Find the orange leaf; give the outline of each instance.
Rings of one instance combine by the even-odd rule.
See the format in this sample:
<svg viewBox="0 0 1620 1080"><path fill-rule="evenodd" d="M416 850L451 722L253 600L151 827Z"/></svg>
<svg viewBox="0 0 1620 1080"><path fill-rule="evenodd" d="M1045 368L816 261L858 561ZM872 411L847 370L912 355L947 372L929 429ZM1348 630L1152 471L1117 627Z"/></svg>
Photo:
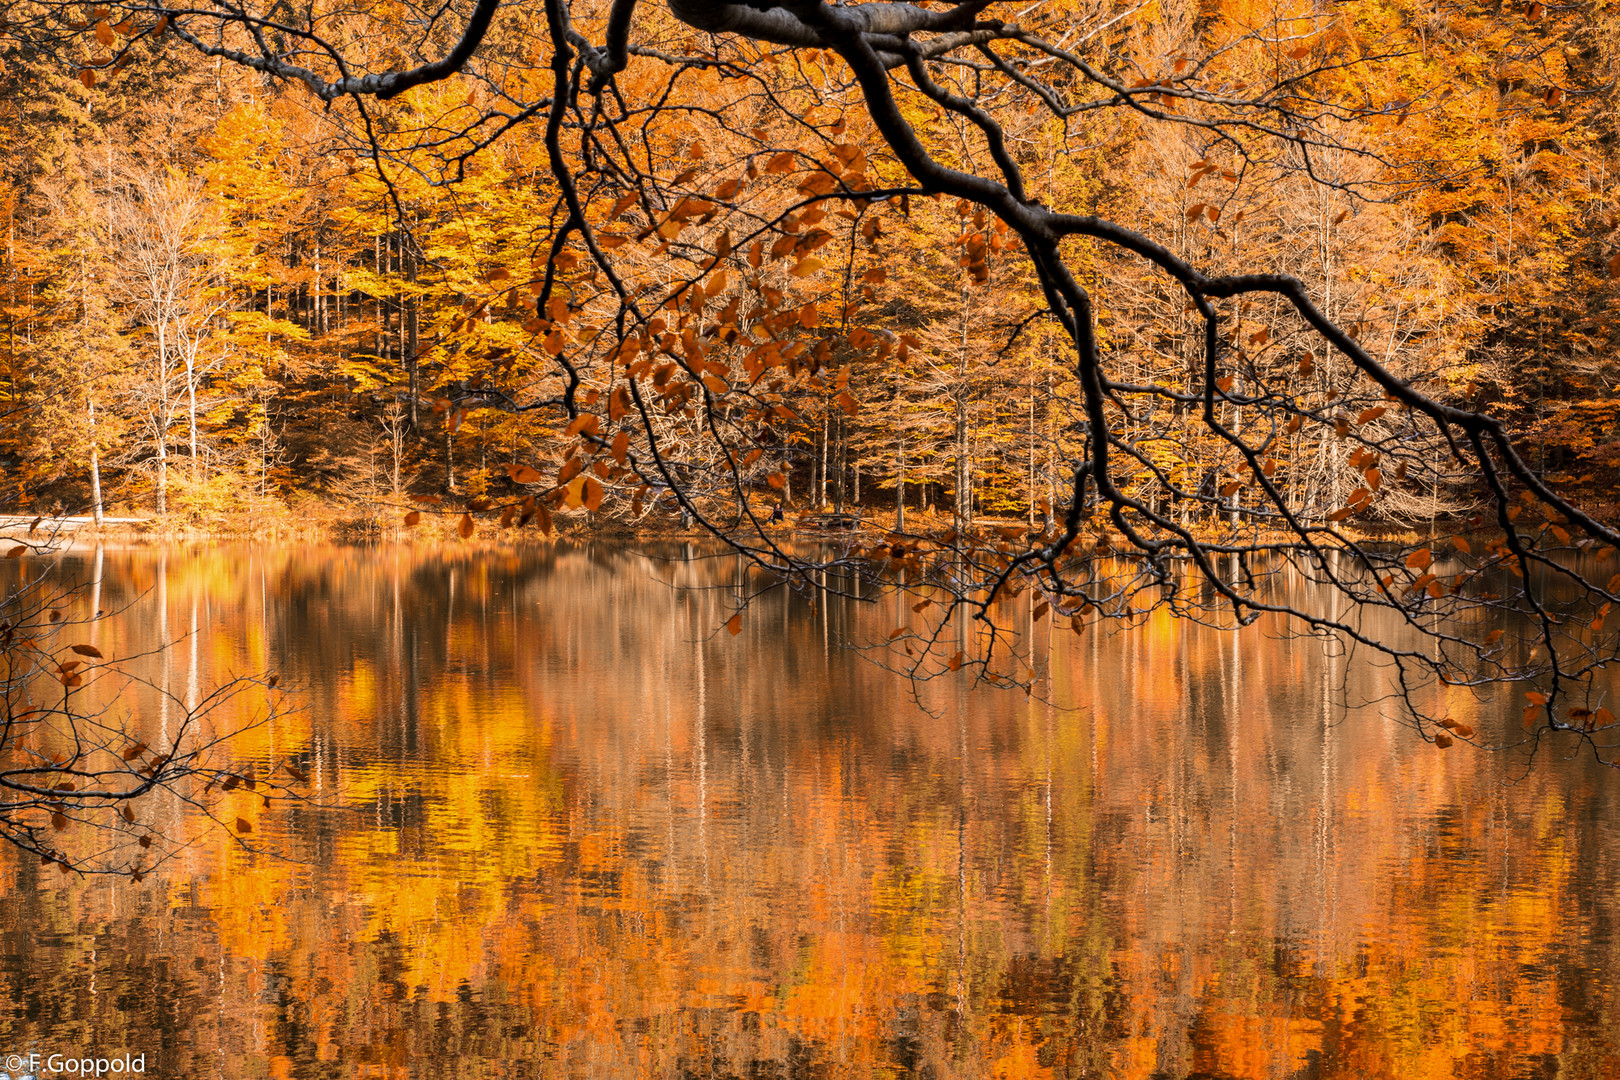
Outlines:
<svg viewBox="0 0 1620 1080"><path fill-rule="evenodd" d="M576 417L565 429L564 436L570 438L583 433L587 435L595 435L599 427L599 419L595 414L585 413Z"/></svg>
<svg viewBox="0 0 1620 1080"><path fill-rule="evenodd" d="M733 637L741 633L742 623L740 614L735 614L726 622L726 628Z"/></svg>
<svg viewBox="0 0 1620 1080"><path fill-rule="evenodd" d="M1363 411L1357 416L1356 423L1359 425L1363 425L1379 418L1387 411L1387 407L1383 406L1377 406Z"/></svg>
<svg viewBox="0 0 1620 1080"><path fill-rule="evenodd" d="M475 530L475 524L469 513L463 513L458 526L458 533L463 539L470 538L473 534Z"/></svg>
<svg viewBox="0 0 1620 1080"><path fill-rule="evenodd" d="M1467 554L1471 553L1471 546L1465 538L1460 536L1453 536L1451 542L1455 549L1460 552Z"/></svg>
<svg viewBox="0 0 1620 1080"><path fill-rule="evenodd" d="M958 651L948 662L949 671L958 671L963 666L964 658L964 652Z"/></svg>
<svg viewBox="0 0 1620 1080"><path fill-rule="evenodd" d="M1426 547L1411 553L1404 562L1408 568L1419 570L1425 570L1432 564L1432 551Z"/></svg>
<svg viewBox="0 0 1620 1080"><path fill-rule="evenodd" d="M96 82L96 77L93 71L87 68L83 68L78 71L79 81L87 88L91 88L95 86Z"/></svg>
<svg viewBox="0 0 1620 1080"><path fill-rule="evenodd" d="M541 482L542 474L536 469L528 465L508 464L507 469L509 479L516 483L523 484L531 484Z"/></svg>
<svg viewBox="0 0 1620 1080"><path fill-rule="evenodd" d="M599 509L604 496L604 490L602 486L595 478L585 477L582 493L582 503L585 509L593 512Z"/></svg>
<svg viewBox="0 0 1620 1080"><path fill-rule="evenodd" d="M1542 706L1546 705L1549 699L1545 693L1532 691L1526 693L1526 699L1535 705Z"/></svg>

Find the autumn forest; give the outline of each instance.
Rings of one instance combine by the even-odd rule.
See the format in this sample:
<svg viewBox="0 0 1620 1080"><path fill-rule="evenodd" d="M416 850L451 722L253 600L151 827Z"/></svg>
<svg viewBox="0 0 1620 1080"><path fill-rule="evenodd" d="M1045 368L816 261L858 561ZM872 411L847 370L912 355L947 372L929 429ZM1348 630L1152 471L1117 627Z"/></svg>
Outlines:
<svg viewBox="0 0 1620 1080"><path fill-rule="evenodd" d="M520 25L502 25L480 77L429 84L355 112L323 102L306 85L196 56L182 40L86 10L85 57L119 62L103 69L14 45L5 52L0 461L12 506L216 525L314 514L397 524L412 494L495 511L569 469L563 428L581 423L556 397L555 358L565 349L623 350L644 340L659 437L695 495L731 497L702 397L768 382L776 389L768 435L749 455L740 490L763 509L853 508L904 526L904 512L1043 520L1064 500L1083 434L1074 365L1007 225L958 198L920 195L824 202L835 186L898 191L906 174L883 149L837 56L756 51L644 15L657 46L616 77L628 104L617 150L659 180L636 188L599 182L585 210L625 286L666 309L629 339L617 336L599 270L558 232L564 208L539 121L519 123L524 91L500 85L544 71ZM1331 144L1255 148L1211 126L1168 124L1132 109L1053 115L1019 107L1004 122L1007 148L1046 203L1123 222L1197 264L1292 275L1388 369L1432 396L1502 418L1542 475L1607 513L1620 464L1614 384L1620 269L1616 198L1615 15L1605 6L1428 6L1398 1L1292 14L1249 3L1157 4L1127 13L1037 4L1031 26L1093 28L1144 86L1197 65L1205 85L1298 83L1334 113ZM1120 382L1184 385L1200 371L1203 327L1168 277L1132 252L1081 238L1069 257L1096 297L1096 334ZM1350 506L1367 529L1472 514L1483 491L1478 473L1450 467L1357 504L1366 464L1332 433L1295 426L1266 456L1294 505ZM1228 446L1168 427L1161 410L1130 413L1119 434L1140 451L1120 484L1155 508L1194 491L1215 500L1179 502L1181 520L1199 523L1240 505ZM1251 374L1315 390L1328 414L1354 374L1330 352L1281 332L1269 299L1222 316ZM668 524L680 510L662 486L626 474L621 445L549 505L572 519L587 500L604 523ZM943 108L904 106L935 156L974 169L989 163L971 123ZM571 393L615 422L630 404L608 378L588 369Z"/></svg>

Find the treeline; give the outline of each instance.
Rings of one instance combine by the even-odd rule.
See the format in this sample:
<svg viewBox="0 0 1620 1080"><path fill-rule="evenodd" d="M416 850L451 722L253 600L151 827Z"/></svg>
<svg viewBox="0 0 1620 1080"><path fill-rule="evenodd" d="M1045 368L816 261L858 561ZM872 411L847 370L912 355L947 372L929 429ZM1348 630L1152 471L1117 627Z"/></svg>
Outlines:
<svg viewBox="0 0 1620 1080"><path fill-rule="evenodd" d="M373 107L364 124L302 91L192 57L161 39L116 78L95 80L14 50L4 57L4 264L0 268L0 466L12 508L212 518L323 507L385 520L414 494L482 508L573 479L573 496L556 505L637 520L677 513L669 485L741 511L775 504L1038 518L1064 499L1084 431L1071 355L1049 321L1015 238L967 204L917 197L827 201L817 176L894 191L907 180L843 100L836 58L766 65L745 81L639 58L622 80L665 93L640 129L646 176L605 178L584 196L619 281L604 279L575 235L558 240L562 204L538 123L521 124L468 155L469 118L489 117L497 87L440 83ZM1536 468L1612 516L1620 462L1620 316L1614 18L1600 9L1418 8L1359 4L1292 44L1222 52L1234 76L1384 40L1422 16L1425 46L1354 68L1331 91L1385 102L1330 145L1245 158L1215 134L1113 113L1061 122L1034 112L1008 141L1051 205L1114 218L1215 270L1291 273L1308 283L1320 308L1429 393L1509 418ZM1144 263L1101 248L1081 253L1114 379L1182 389L1200 384L1202 326L1171 281ZM1330 436L1280 431L1267 472L1298 506L1344 505L1382 522L1468 513L1479 478L1454 470L1442 484L1387 491L1371 508L1368 459ZM1138 464L1128 490L1156 507L1219 490L1234 514L1243 507L1227 446L1175 422L1186 405L1167 399L1164 409L1118 419ZM1278 310L1241 307L1228 323L1243 377L1313 386L1328 410L1354 376L1336 357L1309 351ZM584 469L565 406L582 401L615 423L630 405L615 381L573 361L575 351L625 360L629 342L677 361L689 382L634 367L659 394L644 431ZM1231 4L1144 14L1126 30L1138 52L1175 64L1248 10ZM770 387L771 436L737 486L703 386L721 393ZM938 153L974 162L984 153L954 115L920 117ZM632 326L592 315L595 297L626 288L666 316ZM625 467L652 434L659 438L664 484ZM757 106L763 95L801 103L799 127Z"/></svg>

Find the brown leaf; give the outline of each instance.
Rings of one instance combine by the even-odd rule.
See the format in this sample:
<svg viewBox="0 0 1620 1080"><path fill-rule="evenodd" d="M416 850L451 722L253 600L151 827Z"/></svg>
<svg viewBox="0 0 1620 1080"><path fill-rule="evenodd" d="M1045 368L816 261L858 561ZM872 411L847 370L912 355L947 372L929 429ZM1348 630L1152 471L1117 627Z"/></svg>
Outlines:
<svg viewBox="0 0 1620 1080"><path fill-rule="evenodd" d="M417 526L421 520L421 512L416 510L411 510L404 515L403 522L406 526Z"/></svg>
<svg viewBox="0 0 1620 1080"><path fill-rule="evenodd" d="M143 742L137 742L123 751L122 757L125 762L131 761L145 753L149 747Z"/></svg>
<svg viewBox="0 0 1620 1080"><path fill-rule="evenodd" d="M7 551L4 557L6 559L14 559L19 557L29 549L25 546L17 546Z"/></svg>
<svg viewBox="0 0 1620 1080"><path fill-rule="evenodd" d="M1405 559L1405 565L1409 568L1421 571L1426 569L1432 564L1432 553L1430 548L1424 547L1413 552Z"/></svg>
<svg viewBox="0 0 1620 1080"><path fill-rule="evenodd" d="M542 475L537 469L525 464L508 464L507 469L509 478L512 482L520 484L530 484L542 482Z"/></svg>
<svg viewBox="0 0 1620 1080"><path fill-rule="evenodd" d="M132 823L136 820L133 808L126 803L121 812L121 817L127 822Z"/></svg>
<svg viewBox="0 0 1620 1080"><path fill-rule="evenodd" d="M150 848L154 838L150 835L143 835L138 842L142 848Z"/></svg>
<svg viewBox="0 0 1620 1080"><path fill-rule="evenodd" d="M470 538L474 533L476 527L474 522L469 513L464 512L458 524L458 533L464 539Z"/></svg>
<svg viewBox="0 0 1620 1080"><path fill-rule="evenodd" d="M82 656L90 657L99 659L104 657L97 647L87 644L77 644L70 647L73 652Z"/></svg>
<svg viewBox="0 0 1620 1080"><path fill-rule="evenodd" d="M77 74L80 82L87 88L93 88L96 84L96 76L94 72L88 68L81 68Z"/></svg>
<svg viewBox="0 0 1620 1080"><path fill-rule="evenodd" d="M234 824L237 833L243 835L249 834L253 831L252 824L244 818L237 817Z"/></svg>
<svg viewBox="0 0 1620 1080"><path fill-rule="evenodd" d="M732 616L725 625L728 632L733 636L740 634L742 627L742 622L740 613Z"/></svg>
<svg viewBox="0 0 1620 1080"><path fill-rule="evenodd" d="M1436 733L1434 741L1437 748L1443 749L1451 747L1454 741L1451 736L1444 733Z"/></svg>

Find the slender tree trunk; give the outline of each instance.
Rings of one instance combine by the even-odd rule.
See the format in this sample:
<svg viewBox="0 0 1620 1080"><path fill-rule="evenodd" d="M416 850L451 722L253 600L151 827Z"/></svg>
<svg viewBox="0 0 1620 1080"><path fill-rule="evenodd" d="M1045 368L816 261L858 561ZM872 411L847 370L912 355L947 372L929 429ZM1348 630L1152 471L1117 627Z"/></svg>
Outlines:
<svg viewBox="0 0 1620 1080"><path fill-rule="evenodd" d="M903 532L905 528L905 438L902 432L897 439L896 496L896 511L894 528L896 532Z"/></svg>
<svg viewBox="0 0 1620 1080"><path fill-rule="evenodd" d="M98 528L103 524L103 508L101 482L99 467L99 453L97 443L97 428L95 408L95 402L92 396L88 401L88 422L90 445L90 464L91 500L93 519Z"/></svg>
<svg viewBox="0 0 1620 1080"><path fill-rule="evenodd" d="M416 422L416 400L418 393L418 326L419 306L413 288L406 300L407 307L401 311L403 337L404 341L402 346L409 374L409 385L412 402L412 424ZM406 236L402 233L400 237L400 256L407 282L413 285L417 278L417 269L414 254L407 250Z"/></svg>
<svg viewBox="0 0 1620 1080"><path fill-rule="evenodd" d="M323 329L321 281L321 249L318 236L314 243L313 262L313 297L311 322L313 335L317 337L321 336Z"/></svg>
<svg viewBox="0 0 1620 1080"><path fill-rule="evenodd" d="M1036 401L1034 370L1034 362L1032 357L1031 366L1031 377L1028 416L1028 500L1029 504L1028 517L1029 528L1033 531L1035 525L1036 497L1035 443L1036 439L1035 423Z"/></svg>
<svg viewBox="0 0 1620 1080"><path fill-rule="evenodd" d="M444 425L444 437L446 472L446 487L449 492L454 493L456 483L454 467L454 450L452 425L448 413Z"/></svg>
<svg viewBox="0 0 1620 1080"><path fill-rule="evenodd" d="M158 341L159 363L158 373L159 395L159 407L157 415L154 419L158 465L157 511L160 516L166 514L167 474L167 432L170 413L167 356L166 323L160 322L158 328Z"/></svg>
<svg viewBox="0 0 1620 1080"><path fill-rule="evenodd" d="M186 359L186 381L188 400L188 426L190 465L193 481L198 479L197 415L196 402L196 384L195 357L188 352Z"/></svg>

